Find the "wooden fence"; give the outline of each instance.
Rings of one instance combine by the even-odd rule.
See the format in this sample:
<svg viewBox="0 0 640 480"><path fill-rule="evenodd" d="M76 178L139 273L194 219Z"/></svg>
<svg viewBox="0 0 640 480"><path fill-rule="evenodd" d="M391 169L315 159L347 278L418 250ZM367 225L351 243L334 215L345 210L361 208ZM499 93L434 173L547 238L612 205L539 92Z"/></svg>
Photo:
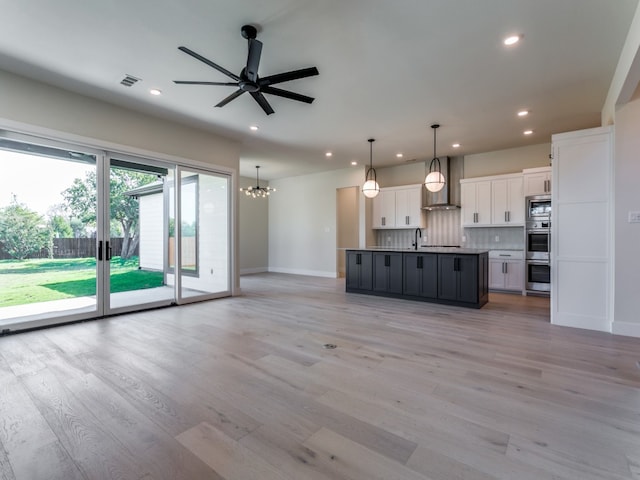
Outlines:
<svg viewBox="0 0 640 480"><path fill-rule="evenodd" d="M95 238L55 238L53 241L53 258L84 258L96 256L96 242ZM122 250L123 238L112 238L110 241L113 256L119 256ZM28 258L49 258L49 253L48 249L42 249L41 251L28 256ZM9 259L11 258L4 250L2 243L0 241L0 260ZM138 255L137 248L135 254Z"/></svg>

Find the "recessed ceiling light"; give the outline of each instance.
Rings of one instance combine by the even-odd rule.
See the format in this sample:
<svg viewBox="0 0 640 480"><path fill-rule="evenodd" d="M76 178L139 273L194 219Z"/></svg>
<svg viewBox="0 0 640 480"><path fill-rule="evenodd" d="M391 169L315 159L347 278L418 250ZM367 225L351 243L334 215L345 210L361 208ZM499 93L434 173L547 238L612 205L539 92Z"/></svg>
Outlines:
<svg viewBox="0 0 640 480"><path fill-rule="evenodd" d="M515 44L519 42L522 37L522 35L511 35L513 36L506 37L503 42L505 46L510 46Z"/></svg>
<svg viewBox="0 0 640 480"><path fill-rule="evenodd" d="M150 89L149 92L151 95L158 96L162 94L161 90L157 89Z"/></svg>
<svg viewBox="0 0 640 480"><path fill-rule="evenodd" d="M325 153L325 156L328 157L332 157L332 152L329 151Z"/></svg>
<svg viewBox="0 0 640 480"><path fill-rule="evenodd" d="M528 110L522 110L517 113L517 115L520 117L528 116L529 112Z"/></svg>
<svg viewBox="0 0 640 480"><path fill-rule="evenodd" d="M250 128L250 130L255 131L259 130L259 127L256 125L252 125L248 128Z"/></svg>
<svg viewBox="0 0 640 480"><path fill-rule="evenodd" d="M525 135L529 135L533 134L533 130L526 130L522 133Z"/></svg>
<svg viewBox="0 0 640 480"><path fill-rule="evenodd" d="M451 147L455 148L459 148L461 145L459 143L455 143L451 145L453 146Z"/></svg>
<svg viewBox="0 0 640 480"><path fill-rule="evenodd" d="M403 158L403 154L401 153L397 153L396 156L398 158Z"/></svg>
<svg viewBox="0 0 640 480"><path fill-rule="evenodd" d="M357 162L356 161L352 161L351 164L352 166L356 166L357 164Z"/></svg>

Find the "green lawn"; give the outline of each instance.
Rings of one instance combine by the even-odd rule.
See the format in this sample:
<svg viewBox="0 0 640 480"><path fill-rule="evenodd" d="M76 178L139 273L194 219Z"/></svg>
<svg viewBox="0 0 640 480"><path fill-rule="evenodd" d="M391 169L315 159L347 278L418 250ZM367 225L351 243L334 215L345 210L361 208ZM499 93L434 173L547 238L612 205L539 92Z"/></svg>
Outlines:
<svg viewBox="0 0 640 480"><path fill-rule="evenodd" d="M0 307L32 303L84 296L96 295L96 260L92 258L80 258L78 259L52 259L0 260ZM138 270L138 257L132 257L125 260L115 256L111 261L111 292L114 293L163 286L163 273Z"/></svg>

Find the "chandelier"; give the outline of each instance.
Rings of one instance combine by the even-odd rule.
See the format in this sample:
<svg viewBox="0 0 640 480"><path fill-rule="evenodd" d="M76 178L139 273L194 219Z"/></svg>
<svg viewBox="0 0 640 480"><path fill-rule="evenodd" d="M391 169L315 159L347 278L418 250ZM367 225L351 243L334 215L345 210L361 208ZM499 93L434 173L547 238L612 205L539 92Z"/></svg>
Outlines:
<svg viewBox="0 0 640 480"><path fill-rule="evenodd" d="M256 166L256 187L251 186L244 188L240 188L240 191L245 193L245 195L253 198L257 198L259 197L264 198L270 195L271 193L276 191L276 188L266 187L261 187L259 183L259 166Z"/></svg>

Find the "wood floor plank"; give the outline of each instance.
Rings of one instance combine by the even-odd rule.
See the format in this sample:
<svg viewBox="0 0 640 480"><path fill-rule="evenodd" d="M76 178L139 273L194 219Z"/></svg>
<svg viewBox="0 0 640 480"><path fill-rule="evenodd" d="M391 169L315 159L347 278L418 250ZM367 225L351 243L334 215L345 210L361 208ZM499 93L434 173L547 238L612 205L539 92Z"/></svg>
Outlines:
<svg viewBox="0 0 640 480"><path fill-rule="evenodd" d="M61 445L45 419L38 410L18 379L14 379L0 383L0 444L2 448L3 467L7 472L11 471L17 478L42 479L58 479L62 480L83 478L74 462ZM34 458L40 459L42 462L33 462ZM10 477L9 473L5 474Z"/></svg>
<svg viewBox="0 0 640 480"><path fill-rule="evenodd" d="M92 374L81 377L65 384L102 425L110 425L110 431L116 435L119 441L139 463L148 465L147 475L154 479L181 480L189 480L201 478L209 478L213 480L218 478L210 468L187 450L175 445L175 439L161 429L157 429L155 424L115 391Z"/></svg>
<svg viewBox="0 0 640 480"><path fill-rule="evenodd" d="M176 436L177 440L208 465L225 480L295 480L294 478L281 471L253 453L248 449L207 423L202 423Z"/></svg>
<svg viewBox="0 0 640 480"><path fill-rule="evenodd" d="M23 382L34 402L59 440L74 460L86 478L129 480L140 479L145 473L145 467L141 467L122 444L118 442L115 432L110 431L110 425L101 425L49 370L44 368L36 374L22 378Z"/></svg>
<svg viewBox="0 0 640 480"><path fill-rule="evenodd" d="M307 455L320 465L334 474L336 478L345 478L376 480L425 480L429 478L406 467L402 464L370 450L358 443L352 441L324 427L321 430L305 441L303 445L308 449Z"/></svg>

